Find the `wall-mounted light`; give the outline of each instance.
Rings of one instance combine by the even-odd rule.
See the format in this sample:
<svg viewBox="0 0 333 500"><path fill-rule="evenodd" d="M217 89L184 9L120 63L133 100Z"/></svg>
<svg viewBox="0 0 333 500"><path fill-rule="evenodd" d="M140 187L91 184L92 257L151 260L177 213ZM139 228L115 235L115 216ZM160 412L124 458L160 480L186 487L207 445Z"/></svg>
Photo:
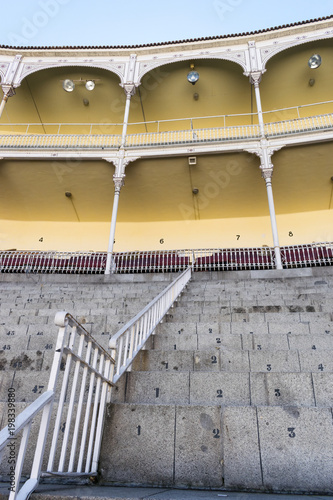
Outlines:
<svg viewBox="0 0 333 500"><path fill-rule="evenodd" d="M321 65L322 61L321 57L319 54L315 54L309 58L308 63L308 64L311 69L315 69L319 67Z"/></svg>
<svg viewBox="0 0 333 500"><path fill-rule="evenodd" d="M63 89L68 92L72 92L74 90L75 86L74 82L71 80L69 79L67 79L63 81Z"/></svg>
<svg viewBox="0 0 333 500"><path fill-rule="evenodd" d="M95 87L95 82L92 80L88 80L85 85L85 87L88 91L92 91Z"/></svg>
<svg viewBox="0 0 333 500"><path fill-rule="evenodd" d="M312 86L310 87L314 86L315 82L315 79L311 78L310 80L309 78L309 86Z"/></svg>
<svg viewBox="0 0 333 500"><path fill-rule="evenodd" d="M199 193L199 189L197 188L193 188L192 191L193 194L196 195Z"/></svg>
<svg viewBox="0 0 333 500"><path fill-rule="evenodd" d="M188 73L187 78L188 82L192 84L193 86L199 79L199 74L198 72L194 70L194 65L193 62L190 66L191 71Z"/></svg>
<svg viewBox="0 0 333 500"><path fill-rule="evenodd" d="M72 197L72 193L68 191L66 191L65 194L66 197L71 198Z"/></svg>
<svg viewBox="0 0 333 500"><path fill-rule="evenodd" d="M79 84L84 84L86 89L90 91L94 90L96 83L100 81L101 80L85 80L81 78L82 79L77 80L65 79L62 83L63 89L68 92L72 92L74 89L76 84L81 85Z"/></svg>

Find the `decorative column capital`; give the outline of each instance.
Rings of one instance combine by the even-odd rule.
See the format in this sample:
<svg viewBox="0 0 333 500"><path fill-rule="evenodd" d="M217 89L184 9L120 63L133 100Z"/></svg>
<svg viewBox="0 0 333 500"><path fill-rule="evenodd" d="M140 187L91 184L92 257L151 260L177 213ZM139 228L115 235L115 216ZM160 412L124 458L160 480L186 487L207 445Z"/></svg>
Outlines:
<svg viewBox="0 0 333 500"><path fill-rule="evenodd" d="M121 189L124 185L124 183L125 175L117 176L118 175L113 175L113 179L115 187L115 194L119 194Z"/></svg>
<svg viewBox="0 0 333 500"><path fill-rule="evenodd" d="M249 75L250 83L256 86L257 86L260 84L262 77L263 72L261 71L252 71Z"/></svg>
<svg viewBox="0 0 333 500"><path fill-rule="evenodd" d="M1 85L4 94L4 98L8 98L13 96L14 94L15 96L15 90L13 86L13 85L8 84L5 84Z"/></svg>
<svg viewBox="0 0 333 500"><path fill-rule="evenodd" d="M120 84L120 85L124 90L126 94L126 97L129 98L136 94L136 87L134 83L132 82L126 82L128 83Z"/></svg>
<svg viewBox="0 0 333 500"><path fill-rule="evenodd" d="M272 179L273 171L274 168L272 163L270 168L264 168L260 167L261 169L261 175L262 177L265 181L270 180Z"/></svg>
<svg viewBox="0 0 333 500"><path fill-rule="evenodd" d="M274 147L270 146L267 140L263 139L261 142L261 147L250 149L245 149L248 153L254 154L260 158L260 166L262 177L266 180L271 180L273 173L274 167L272 161L272 157L274 153L282 148L284 146Z"/></svg>

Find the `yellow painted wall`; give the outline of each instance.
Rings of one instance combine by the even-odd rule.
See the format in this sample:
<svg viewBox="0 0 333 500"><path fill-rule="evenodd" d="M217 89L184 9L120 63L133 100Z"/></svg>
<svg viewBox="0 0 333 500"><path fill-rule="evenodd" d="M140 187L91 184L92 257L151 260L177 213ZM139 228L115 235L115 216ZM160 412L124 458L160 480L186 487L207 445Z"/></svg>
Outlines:
<svg viewBox="0 0 333 500"><path fill-rule="evenodd" d="M180 62L169 64L153 70L143 77L141 85L131 102L128 133L150 132L191 129L217 127L251 124L251 116L240 116L223 118L195 119L195 117L204 117L222 115L247 114L251 112L251 101L253 111L256 112L255 101L251 95L251 86L248 79L243 74L242 67L232 62L217 60L197 60L194 67L200 74L199 82L192 86L187 80L187 74L190 70L190 62ZM143 121L144 117L149 123L146 130L144 126L134 125L134 123ZM190 120L175 121L177 119L192 117L192 127ZM253 116L254 124L258 117ZM160 121L158 126L156 121Z"/></svg>
<svg viewBox="0 0 333 500"><path fill-rule="evenodd" d="M298 114L296 109L265 113L265 122L272 122L293 119L299 117L314 116L318 114L333 113L333 103L314 106L302 106L332 100L333 53L333 42L331 39L316 42L306 43L281 52L268 61L266 74L264 73L260 87L263 112L284 108L301 106ZM309 58L316 53L320 54L322 58L322 65L316 69L310 69L308 65ZM309 80L314 80L310 86Z"/></svg>
<svg viewBox="0 0 333 500"><path fill-rule="evenodd" d="M138 223L117 223L115 251L148 250L160 250L194 248L245 247L267 245L272 246L271 226L269 217L257 217L253 218L242 218L211 220ZM105 251L108 243L110 223L101 222L97 223L40 222L5 221L1 221L0 242L0 249L78 251ZM277 220L281 245L290 245L316 242L333 241L333 210L291 214L277 216Z"/></svg>

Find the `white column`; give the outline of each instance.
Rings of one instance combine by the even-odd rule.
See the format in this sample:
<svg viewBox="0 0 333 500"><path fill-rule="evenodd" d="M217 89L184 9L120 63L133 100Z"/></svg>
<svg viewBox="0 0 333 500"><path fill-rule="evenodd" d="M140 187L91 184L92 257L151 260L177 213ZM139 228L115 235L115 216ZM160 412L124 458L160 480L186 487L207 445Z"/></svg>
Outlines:
<svg viewBox="0 0 333 500"><path fill-rule="evenodd" d="M257 155L260 159L261 164L260 167L262 174L266 184L266 189L267 193L270 216L274 249L275 251L275 263L277 269L283 269L282 264L280 247L279 240L273 194L272 185L273 165L271 161L271 158L274 152L282 148L283 146L274 149L270 147L266 139L262 139L260 142L260 148L252 149L246 149L247 152Z"/></svg>
<svg viewBox="0 0 333 500"><path fill-rule="evenodd" d="M114 264L112 261L112 257L114 242L118 209L120 192L121 189L124 184L125 173L125 163L124 159L125 153L124 149L126 141L127 128L130 108L131 98L135 93L135 87L134 83L128 83L123 85L126 95L126 100L123 123L121 142L119 158L115 174L113 177L115 188L114 199L112 213L109 241L107 252L107 258L105 274L109 274L114 272Z"/></svg>
<svg viewBox="0 0 333 500"><path fill-rule="evenodd" d="M119 200L120 191L124 183L125 174L117 176L117 174L113 176L113 180L115 185L115 189L113 206L109 240L106 265L105 274L109 274L114 271L113 267L114 263L112 261L112 257L114 242L117 216ZM122 163L122 158L118 161Z"/></svg>
<svg viewBox="0 0 333 500"><path fill-rule="evenodd" d="M250 83L254 86L261 141L261 150L254 152L261 158L261 165L262 175L265 180L268 200L271 224L276 264L276 269L282 269L282 264L275 210L272 187L273 164L271 162L271 157L274 151L267 148L267 141L265 137L265 133L261 98L259 84L260 84L263 70L258 69L261 67L259 63L254 41L253 43L249 43L249 49L251 65L252 69L250 75Z"/></svg>
<svg viewBox="0 0 333 500"><path fill-rule="evenodd" d="M253 84L255 91L256 102L258 118L260 131L261 138L265 137L264 124L262 108L260 90L259 86L261 79L262 73L260 72L253 72L250 76L250 80L251 84Z"/></svg>
<svg viewBox="0 0 333 500"><path fill-rule="evenodd" d="M283 269L282 264L278 233L274 203L272 187L272 180L273 168L262 168L262 177L265 179L268 200L270 216L274 248L275 252L276 265L276 269Z"/></svg>
<svg viewBox="0 0 333 500"><path fill-rule="evenodd" d="M124 116L122 133L121 144L121 148L125 147L126 138L128 123L129 114L130 108L131 98L135 93L135 88L134 84L126 84L125 83L124 88L126 95L126 100Z"/></svg>

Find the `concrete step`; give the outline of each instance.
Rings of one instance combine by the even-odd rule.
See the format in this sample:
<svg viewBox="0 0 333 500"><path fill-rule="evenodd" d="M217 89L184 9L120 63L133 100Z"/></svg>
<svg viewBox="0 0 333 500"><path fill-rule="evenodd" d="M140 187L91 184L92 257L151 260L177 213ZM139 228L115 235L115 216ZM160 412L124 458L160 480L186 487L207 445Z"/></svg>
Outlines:
<svg viewBox="0 0 333 500"><path fill-rule="evenodd" d="M172 405L113 404L109 407L101 454L101 470L104 480L114 484L169 485L188 487L237 489L241 483L242 488L276 491L310 491L314 492L332 491L333 442L332 407L322 408L294 406L290 407L208 406Z"/></svg>

